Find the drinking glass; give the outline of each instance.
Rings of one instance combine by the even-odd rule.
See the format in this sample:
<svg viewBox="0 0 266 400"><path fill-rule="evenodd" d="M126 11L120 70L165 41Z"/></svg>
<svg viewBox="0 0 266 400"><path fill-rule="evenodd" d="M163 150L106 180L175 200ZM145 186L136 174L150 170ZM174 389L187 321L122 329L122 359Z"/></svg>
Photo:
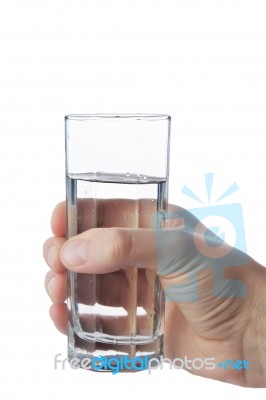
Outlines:
<svg viewBox="0 0 266 400"><path fill-rule="evenodd" d="M163 218L155 219L161 223L154 223L154 216L166 211L167 204L169 163L170 116L162 114L82 114L65 116L67 231L67 238L71 237L93 228L109 228L115 231L121 228L142 228L159 229L163 227ZM90 274L78 273L68 271L68 350L69 360L79 359L83 368L82 360L104 359L113 361L118 358L125 357L130 360L158 358L163 354L163 332L164 296L158 277L155 270L133 267L109 273ZM105 252L104 243L98 252Z"/></svg>

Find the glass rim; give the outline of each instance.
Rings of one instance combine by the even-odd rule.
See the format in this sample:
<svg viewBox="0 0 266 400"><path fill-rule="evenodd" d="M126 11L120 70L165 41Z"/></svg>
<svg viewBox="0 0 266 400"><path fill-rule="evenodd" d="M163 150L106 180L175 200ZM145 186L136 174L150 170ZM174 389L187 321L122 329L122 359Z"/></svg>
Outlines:
<svg viewBox="0 0 266 400"><path fill-rule="evenodd" d="M87 120L108 119L124 119L145 120L171 120L171 116L166 114L156 114L134 113L97 113L95 114L69 114L65 116L66 121L67 120L76 120L80 121Z"/></svg>

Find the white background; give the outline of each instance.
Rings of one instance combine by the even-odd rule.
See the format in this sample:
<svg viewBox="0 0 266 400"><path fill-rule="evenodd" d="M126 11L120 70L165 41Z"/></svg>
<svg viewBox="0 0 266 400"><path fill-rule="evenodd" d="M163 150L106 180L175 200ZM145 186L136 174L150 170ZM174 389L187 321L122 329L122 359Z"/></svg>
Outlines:
<svg viewBox="0 0 266 400"><path fill-rule="evenodd" d="M1 330L0 389L4 399L118 399L170 398L179 399L266 399L266 390L245 389L192 376L184 371L157 371L148 376L147 372L116 375L73 371L68 367L63 371L53 370L53 356L61 352L66 358L66 339L56 331L48 315L49 301L43 287L43 280L47 268L42 258L42 242L51 235L49 224L51 211L56 203L64 198L64 115L68 113L119 112L136 112L167 113L172 116L172 136L170 201L196 207L179 193L185 183L204 198L203 173L215 172L215 192L218 196L235 180L241 189L228 200L242 202L249 253L265 265L265 179L266 167L264 139L266 131L266 0L173 0L100 0L94 1L0 0L0 151L1 173L0 217L1 247L1 278L0 282Z"/></svg>

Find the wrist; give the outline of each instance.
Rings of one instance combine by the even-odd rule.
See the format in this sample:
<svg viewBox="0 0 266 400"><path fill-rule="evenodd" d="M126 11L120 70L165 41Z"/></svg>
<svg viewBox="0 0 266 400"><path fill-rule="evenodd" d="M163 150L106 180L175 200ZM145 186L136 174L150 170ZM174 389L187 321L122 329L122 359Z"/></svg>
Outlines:
<svg viewBox="0 0 266 400"><path fill-rule="evenodd" d="M266 301L266 268L265 268L252 260L250 267L247 298L246 305L247 321L243 336L243 358L249 362L249 369L245 371L245 382L247 387L266 387L266 315L265 311Z"/></svg>

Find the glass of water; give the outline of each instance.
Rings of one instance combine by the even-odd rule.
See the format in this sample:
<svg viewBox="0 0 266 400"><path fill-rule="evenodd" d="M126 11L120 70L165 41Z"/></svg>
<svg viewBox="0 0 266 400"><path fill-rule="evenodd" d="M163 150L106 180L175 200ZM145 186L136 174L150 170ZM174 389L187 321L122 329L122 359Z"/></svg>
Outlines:
<svg viewBox="0 0 266 400"><path fill-rule="evenodd" d="M154 216L166 211L167 203L169 162L170 116L161 114L86 114L82 115L66 115L65 120L66 144L66 189L67 211L67 238L71 237L92 228L162 228L163 221L160 217L160 226L154 225ZM85 274L68 272L68 350L69 360L76 359L81 361L80 367L89 365L81 360L113 360L124 358L131 360L147 360L160 357L163 353L163 331L164 297L156 271L134 267L105 274Z"/></svg>

